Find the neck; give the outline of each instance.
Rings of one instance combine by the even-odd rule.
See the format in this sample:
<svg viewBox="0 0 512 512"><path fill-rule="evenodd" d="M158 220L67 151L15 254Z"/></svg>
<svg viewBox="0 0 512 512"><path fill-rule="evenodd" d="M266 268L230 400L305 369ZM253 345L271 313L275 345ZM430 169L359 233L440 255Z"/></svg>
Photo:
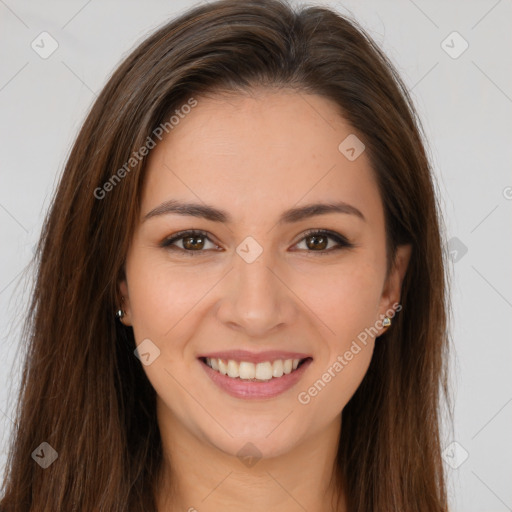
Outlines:
<svg viewBox="0 0 512 512"><path fill-rule="evenodd" d="M306 510L310 512L320 511L342 512L346 510L340 484L335 473L336 455L342 418L338 417L321 432L317 432L297 446L291 452L278 456L245 463L237 456L225 453L204 439L200 439L187 429L167 409L160 413L166 415L165 421L159 421L165 461L160 473L157 500L158 512L195 511L208 512L222 510L226 512L264 510L270 512L280 512ZM339 495L341 505L337 505Z"/></svg>

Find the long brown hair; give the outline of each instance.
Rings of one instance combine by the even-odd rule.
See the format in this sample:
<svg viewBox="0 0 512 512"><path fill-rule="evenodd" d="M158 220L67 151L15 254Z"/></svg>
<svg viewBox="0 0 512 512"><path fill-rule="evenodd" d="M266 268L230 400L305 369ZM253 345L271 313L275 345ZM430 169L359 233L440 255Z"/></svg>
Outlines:
<svg viewBox="0 0 512 512"><path fill-rule="evenodd" d="M135 345L132 329L115 321L119 282L123 275L124 260L138 216L146 158L130 160L176 109L204 93L248 91L253 86L281 87L320 95L337 103L341 114L363 138L384 204L389 267L398 244L411 243L412 255L401 296L402 310L376 346L370 368L358 390L343 410L337 469L344 482L350 512L393 511L446 512L447 502L440 446L441 405L446 389L446 371L448 306L440 210L421 125L407 90L390 61L357 23L323 7L293 8L282 0L223 0L194 8L162 27L141 43L118 67L94 103L73 146L41 234L35 261L37 271L24 338L27 346L2 495L1 510L6 512L55 511L156 511L155 484L162 459L162 449L155 411L155 393L134 353ZM31 455L45 441L59 454L57 460L44 470Z"/></svg>

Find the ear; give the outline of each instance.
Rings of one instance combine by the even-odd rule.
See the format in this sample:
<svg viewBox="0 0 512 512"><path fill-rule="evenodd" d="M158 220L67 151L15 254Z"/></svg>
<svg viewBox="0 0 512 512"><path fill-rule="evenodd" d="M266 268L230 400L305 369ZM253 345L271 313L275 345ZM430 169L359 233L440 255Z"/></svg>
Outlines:
<svg viewBox="0 0 512 512"><path fill-rule="evenodd" d="M402 245L397 247L394 261L392 267L384 285L379 306L380 319L384 318L384 316L389 316L390 312L395 311L396 305L400 303L402 284L409 264L412 251L412 246L408 244L406 245ZM387 329L384 327L379 335Z"/></svg>
<svg viewBox="0 0 512 512"><path fill-rule="evenodd" d="M119 302L117 306L119 308L124 312L123 318L120 318L121 323L127 326L131 326L131 310L130 306L129 293L127 283L125 278L119 282L118 288L119 292Z"/></svg>

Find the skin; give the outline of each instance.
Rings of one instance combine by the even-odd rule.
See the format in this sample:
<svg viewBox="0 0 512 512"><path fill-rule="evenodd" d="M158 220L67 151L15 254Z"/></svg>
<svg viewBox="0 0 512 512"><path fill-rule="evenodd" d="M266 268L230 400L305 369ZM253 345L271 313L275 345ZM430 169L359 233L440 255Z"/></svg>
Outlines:
<svg viewBox="0 0 512 512"><path fill-rule="evenodd" d="M198 104L150 153L142 195L141 216L126 258L126 280L120 283L126 325L132 325L137 345L148 337L160 350L160 355L144 369L157 394L157 418L162 437L165 461L158 493L159 511L211 510L334 511L331 479L341 424L341 412L358 387L367 371L377 339L370 337L366 345L306 406L298 401L297 393L308 390L365 329L375 325L392 306L400 301L400 288L410 257L410 246L399 247L392 272L386 277L384 210L374 176L365 152L351 162L337 149L341 141L355 130L337 113L336 106L324 97L285 90L255 89L249 94L197 97ZM200 353L238 348L256 352L277 349L309 353L314 359L301 380L291 389L273 399L245 400L229 396L209 379L197 358ZM230 224L173 213L144 218L146 214L168 199L205 203L227 211L233 218ZM314 216L291 224L276 224L282 211L310 203L342 200L362 211L365 221L353 214L335 213ZM210 238L191 242L195 256L161 247L161 242L175 233L189 229L206 230ZM314 248L311 238L303 238L306 230L324 228L345 236L355 247L328 251L339 244L329 237L329 246ZM249 265L235 250L248 235L254 238L264 251ZM262 457L252 468L243 464L236 455L249 442L256 446ZM173 245L182 249L188 240L180 239Z"/></svg>

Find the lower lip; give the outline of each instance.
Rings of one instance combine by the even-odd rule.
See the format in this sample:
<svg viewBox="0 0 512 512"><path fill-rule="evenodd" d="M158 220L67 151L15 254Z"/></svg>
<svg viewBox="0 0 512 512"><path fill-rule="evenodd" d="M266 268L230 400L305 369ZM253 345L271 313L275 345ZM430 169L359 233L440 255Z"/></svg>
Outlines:
<svg viewBox="0 0 512 512"><path fill-rule="evenodd" d="M215 384L230 395L237 398L252 399L262 399L275 397L286 391L296 384L301 378L313 359L308 359L295 370L278 378L272 378L271 380L258 382L229 377L218 372L209 367L204 361L200 360L199 361L207 374Z"/></svg>

